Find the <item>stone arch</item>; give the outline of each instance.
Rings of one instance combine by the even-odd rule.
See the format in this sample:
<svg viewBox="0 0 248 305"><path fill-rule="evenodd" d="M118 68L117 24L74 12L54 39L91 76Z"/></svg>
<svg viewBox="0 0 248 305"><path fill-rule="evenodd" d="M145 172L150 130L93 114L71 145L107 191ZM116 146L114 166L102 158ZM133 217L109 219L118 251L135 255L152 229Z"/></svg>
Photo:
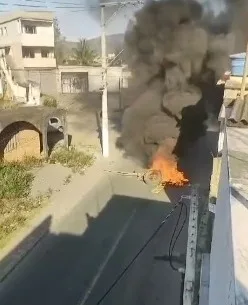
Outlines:
<svg viewBox="0 0 248 305"><path fill-rule="evenodd" d="M21 161L26 156L39 158L41 154L42 149L43 149L41 132L31 123L27 121L15 121L6 126L0 133L0 159L7 161Z"/></svg>

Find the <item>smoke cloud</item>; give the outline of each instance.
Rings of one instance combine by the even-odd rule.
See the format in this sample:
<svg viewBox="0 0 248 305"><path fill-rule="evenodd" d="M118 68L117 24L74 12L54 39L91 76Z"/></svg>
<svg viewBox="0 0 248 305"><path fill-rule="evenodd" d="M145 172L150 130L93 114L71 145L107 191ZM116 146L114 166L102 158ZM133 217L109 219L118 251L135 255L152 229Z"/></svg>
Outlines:
<svg viewBox="0 0 248 305"><path fill-rule="evenodd" d="M240 0L233 1L227 0L225 10L217 16L210 8L195 1L170 0L168 1L149 1L135 16L136 23L129 27L125 36L125 41L128 64L132 71L137 87L141 93L124 112L121 135L117 142L117 146L123 149L127 155L132 156L147 164L159 147L165 147L166 154L182 156L187 146L205 133L206 129L206 120L210 117L216 116L220 108L224 89L215 85L218 80L229 67L229 54L237 48L237 33L239 33L239 48L243 48L245 40L245 31L240 29L245 20L245 12L241 18L235 16L243 10L238 6L246 7L245 2Z"/></svg>

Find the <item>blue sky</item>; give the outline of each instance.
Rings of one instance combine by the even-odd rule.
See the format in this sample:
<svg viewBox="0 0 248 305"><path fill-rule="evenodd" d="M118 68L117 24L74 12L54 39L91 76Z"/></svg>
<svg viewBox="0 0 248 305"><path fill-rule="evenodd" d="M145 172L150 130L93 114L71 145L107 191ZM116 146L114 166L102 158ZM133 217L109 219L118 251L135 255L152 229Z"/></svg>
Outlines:
<svg viewBox="0 0 248 305"><path fill-rule="evenodd" d="M69 40L77 41L80 38L92 38L100 35L100 18L99 9L95 8L99 6L99 0L0 0L0 11L7 11L20 9L33 10L54 10L59 21L62 34ZM107 34L122 33L125 31L128 21L133 15L136 8L130 6L121 9L119 13L112 19L107 28ZM224 0L197 0L202 3L206 2L219 11L220 7L223 6ZM113 10L105 13L107 13L107 17L113 14ZM30 7L33 6L43 6L39 8ZM1 5L5 2L9 4ZM25 5L22 7L17 5ZM107 1L111 0L104 0Z"/></svg>
<svg viewBox="0 0 248 305"><path fill-rule="evenodd" d="M9 1L0 0L0 3L9 3L5 5L0 5L0 11L25 10L54 10L59 21L62 34L69 40L77 40L81 37L88 38L96 37L100 35L100 21L99 10L95 8L99 5L98 0L7 0ZM121 33L125 31L128 21L133 14L134 8L122 8L120 11L112 20L108 25L107 30L107 34ZM106 12L108 17L113 12ZM31 6L43 6L38 8ZM17 6L19 5L25 5L23 6Z"/></svg>

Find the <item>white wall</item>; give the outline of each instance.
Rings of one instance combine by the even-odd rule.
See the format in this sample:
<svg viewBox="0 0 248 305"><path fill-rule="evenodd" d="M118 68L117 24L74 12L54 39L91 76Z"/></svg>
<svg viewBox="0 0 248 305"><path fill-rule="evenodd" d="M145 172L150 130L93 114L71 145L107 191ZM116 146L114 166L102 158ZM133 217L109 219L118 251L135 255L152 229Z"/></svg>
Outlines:
<svg viewBox="0 0 248 305"><path fill-rule="evenodd" d="M61 73L65 73L74 72L72 73L84 72L88 73L88 77L89 89L90 92L97 91L102 87L102 68L100 67L84 66L59 66L58 69L58 87L61 93ZM128 72L123 72L123 71L122 67L112 67L108 68L107 80L108 84L108 90L111 92L119 91L119 82L120 78L125 78L125 86L127 86L127 82L126 78L129 78L130 76Z"/></svg>
<svg viewBox="0 0 248 305"><path fill-rule="evenodd" d="M21 21L20 19L16 19L11 21L0 24L0 29L6 27L7 31L7 34L3 36L0 35L0 47L10 46L10 54L15 64L15 68L21 69L25 67L32 68L52 68L56 67L56 58L41 58L41 47L49 47L53 48L50 52L54 53L54 30L52 22L30 21ZM31 59L22 58L22 46L30 46L34 47L38 46L36 53L37 58ZM37 34L31 34L23 33L23 25L32 25L36 26L37 30Z"/></svg>
<svg viewBox="0 0 248 305"><path fill-rule="evenodd" d="M210 263L210 275L209 298L209 304L214 305L235 305L235 291L233 251L231 213L230 199L229 176L227 142L226 133L225 135L224 144L222 152L222 159L219 188L216 206L211 250Z"/></svg>
<svg viewBox="0 0 248 305"><path fill-rule="evenodd" d="M26 76L27 80L33 81L39 85L41 92L41 93L46 94L56 95L58 93L57 84L57 70L55 69L45 69L41 70L37 69L33 69L29 70L27 68L26 72Z"/></svg>
<svg viewBox="0 0 248 305"><path fill-rule="evenodd" d="M55 68L56 66L56 62L55 58L23 58L23 66L26 68Z"/></svg>
<svg viewBox="0 0 248 305"><path fill-rule="evenodd" d="M13 20L0 25L0 29L6 27L7 29L7 35L3 36L0 36L0 47L3 46L9 46L18 42L20 42L21 38L21 34L19 26L18 20Z"/></svg>
<svg viewBox="0 0 248 305"><path fill-rule="evenodd" d="M54 30L52 22L29 21L28 21L21 21L22 34L21 35L21 42L23 46L39 46L37 47L43 46L50 47L54 47ZM31 34L25 33L24 29L26 25L35 26L36 28L36 32L35 34Z"/></svg>

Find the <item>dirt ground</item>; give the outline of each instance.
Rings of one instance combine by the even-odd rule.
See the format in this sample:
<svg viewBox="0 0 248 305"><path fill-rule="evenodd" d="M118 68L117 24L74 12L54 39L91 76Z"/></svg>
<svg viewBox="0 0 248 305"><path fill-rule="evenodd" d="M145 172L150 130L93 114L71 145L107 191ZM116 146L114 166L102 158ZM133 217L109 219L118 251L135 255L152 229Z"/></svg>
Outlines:
<svg viewBox="0 0 248 305"><path fill-rule="evenodd" d="M59 101L59 106L67 110L68 130L71 140L71 144L81 148L89 150L98 154L101 154L101 137L100 133L101 121L100 115L101 109L101 97L100 93L93 93L91 94L79 94L75 95L71 94L61 94L58 99ZM120 114L120 103L119 94L108 94L109 120L109 125L110 129L114 129L118 130Z"/></svg>

